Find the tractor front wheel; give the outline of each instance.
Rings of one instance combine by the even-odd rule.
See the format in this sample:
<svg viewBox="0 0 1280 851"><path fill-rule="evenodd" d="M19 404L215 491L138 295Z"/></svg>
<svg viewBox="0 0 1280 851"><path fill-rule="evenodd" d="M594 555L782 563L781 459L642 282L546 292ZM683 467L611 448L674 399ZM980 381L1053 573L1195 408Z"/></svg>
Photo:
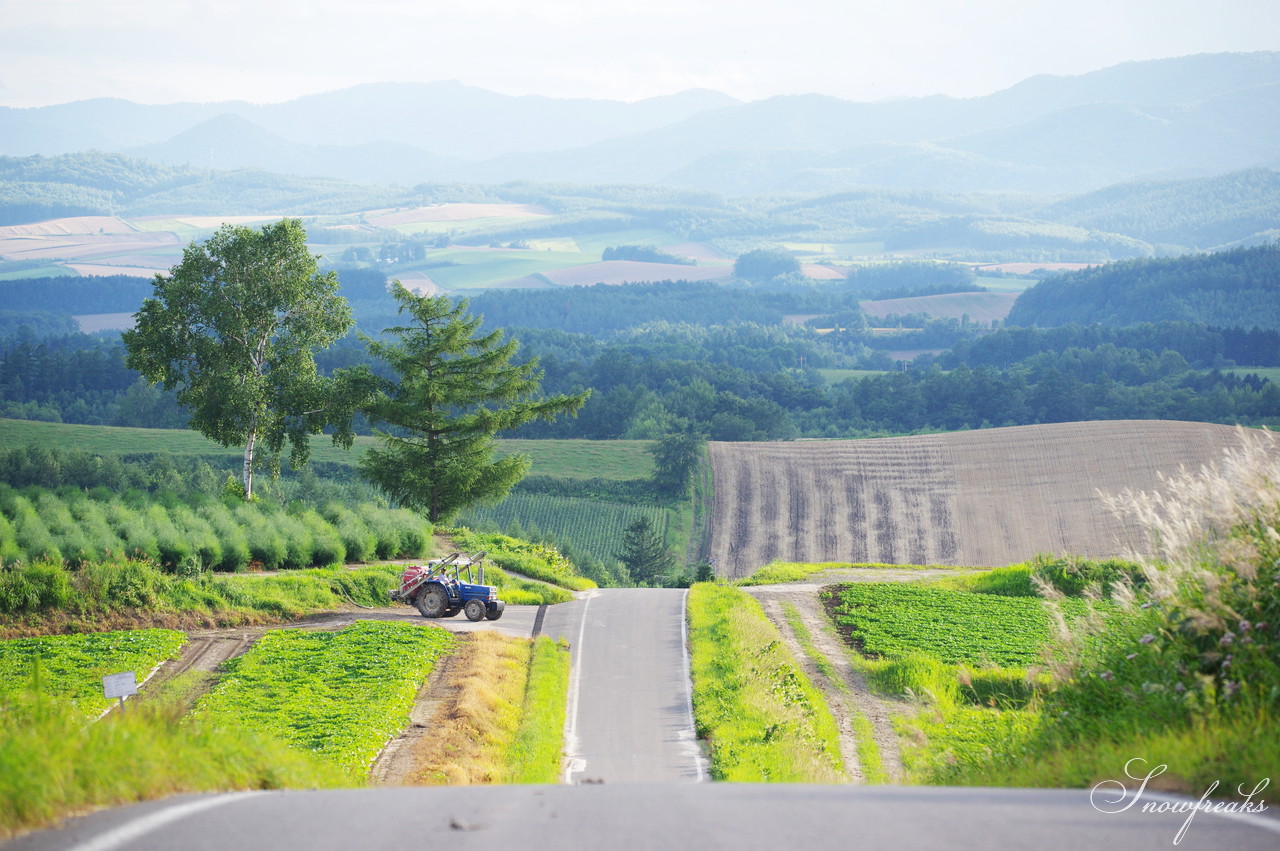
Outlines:
<svg viewBox="0 0 1280 851"><path fill-rule="evenodd" d="M415 604L422 616L428 618L440 618L447 609L448 601L444 590L437 586L433 586L423 590L416 599Z"/></svg>
<svg viewBox="0 0 1280 851"><path fill-rule="evenodd" d="M484 602L480 600L474 599L467 602L464 607L464 611L469 621L476 622L484 619L486 614L486 607Z"/></svg>

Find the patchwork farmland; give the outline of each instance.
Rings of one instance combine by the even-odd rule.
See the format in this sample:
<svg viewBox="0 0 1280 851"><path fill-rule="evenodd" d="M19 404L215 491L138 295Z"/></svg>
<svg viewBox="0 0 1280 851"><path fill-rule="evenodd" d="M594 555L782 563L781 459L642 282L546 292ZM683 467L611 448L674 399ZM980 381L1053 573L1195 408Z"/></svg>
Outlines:
<svg viewBox="0 0 1280 851"><path fill-rule="evenodd" d="M999 566L1021 561L1043 552L1099 557L1122 555L1129 544L1122 523L1108 512L1098 493L1158 489L1160 475L1213 462L1251 433L1220 425L1163 421L1114 421L1039 425L934 435L860 440L709 444L714 484L708 554L719 576L739 579L772 560Z"/></svg>

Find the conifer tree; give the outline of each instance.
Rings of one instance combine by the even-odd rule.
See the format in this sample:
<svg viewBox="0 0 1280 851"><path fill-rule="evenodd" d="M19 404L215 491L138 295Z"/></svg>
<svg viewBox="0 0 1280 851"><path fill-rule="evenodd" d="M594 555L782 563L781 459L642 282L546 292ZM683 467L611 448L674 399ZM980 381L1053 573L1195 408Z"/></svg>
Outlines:
<svg viewBox="0 0 1280 851"><path fill-rule="evenodd" d="M392 427L378 432L382 446L367 451L360 462L360 472L398 504L422 511L434 522L451 517L472 503L499 501L528 471L531 459L518 453L495 459L496 435L536 419L552 420L561 413L576 413L590 393L537 398L542 375L536 360L512 365L518 343L504 340L501 329L477 336L482 320L467 313L468 302L454 303L448 296L418 296L395 281L392 292L411 323L387 330L394 341L365 340L372 355L391 366L399 380L386 380L366 410L371 419Z"/></svg>
<svg viewBox="0 0 1280 851"><path fill-rule="evenodd" d="M642 585L660 584L662 579L675 568L674 558L666 547L662 534L647 517L642 516L627 527L623 535L622 549L617 556L627 569L634 581Z"/></svg>

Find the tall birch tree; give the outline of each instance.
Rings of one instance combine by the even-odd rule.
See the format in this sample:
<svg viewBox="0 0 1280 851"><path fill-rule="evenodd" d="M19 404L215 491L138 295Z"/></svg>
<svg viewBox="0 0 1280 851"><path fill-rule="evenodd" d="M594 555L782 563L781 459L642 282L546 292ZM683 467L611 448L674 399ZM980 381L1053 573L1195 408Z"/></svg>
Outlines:
<svg viewBox="0 0 1280 851"><path fill-rule="evenodd" d="M156 275L153 294L135 316L135 327L123 335L128 367L138 370L147 381L175 391L178 401L190 411L190 426L223 446L244 446L242 482L246 499L252 499L254 472L265 459L274 475L279 469L280 455L287 442L293 467L304 465L309 455L309 437L334 424L336 444L349 446L353 437L350 422L354 400L345 399L343 381L319 375L313 354L343 336L353 324L348 303L339 293L336 273L319 274L316 258L307 251L305 232L299 220L287 219L257 228L226 225L203 244L192 243L168 275Z"/></svg>

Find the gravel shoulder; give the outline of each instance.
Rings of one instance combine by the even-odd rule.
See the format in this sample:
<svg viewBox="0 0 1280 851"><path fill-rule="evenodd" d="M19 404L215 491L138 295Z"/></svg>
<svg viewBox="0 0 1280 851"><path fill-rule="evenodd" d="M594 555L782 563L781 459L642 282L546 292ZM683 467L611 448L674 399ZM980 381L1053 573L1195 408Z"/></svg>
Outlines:
<svg viewBox="0 0 1280 851"><path fill-rule="evenodd" d="M760 601L767 615L780 631L789 650L805 672L824 694L840 731L840 748L851 780L856 783L866 782L857 754L852 718L856 712L870 721L883 767L891 783L900 782L902 775L901 755L893 718L910 710L909 704L872 693L860 673L853 668L844 649L824 613L819 597L821 585L813 584L750 586L743 589ZM826 659L841 680L840 686L832 682L814 665L800 644L783 613L783 603L793 604L810 634L813 644ZM895 577L880 576L864 581L910 581L926 571L897 571ZM885 574L896 572L876 571Z"/></svg>

